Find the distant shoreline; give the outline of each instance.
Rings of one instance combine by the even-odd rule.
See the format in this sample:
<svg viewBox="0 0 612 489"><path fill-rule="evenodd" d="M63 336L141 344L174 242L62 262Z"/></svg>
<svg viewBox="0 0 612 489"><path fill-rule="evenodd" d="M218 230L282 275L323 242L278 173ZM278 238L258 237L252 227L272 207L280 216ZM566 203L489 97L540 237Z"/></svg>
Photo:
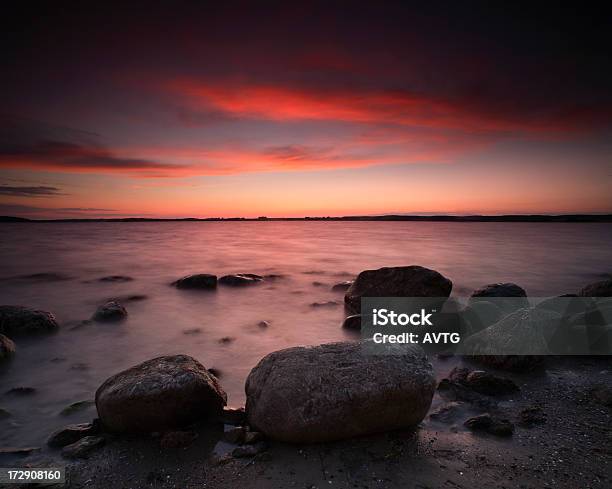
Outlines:
<svg viewBox="0 0 612 489"><path fill-rule="evenodd" d="M0 222L21 223L77 222L208 222L234 222L238 221L253 222L282 221L347 221L351 222L362 221L401 221L424 222L553 222L576 223L605 223L612 222L612 214L565 214L563 215L466 215L462 216L448 215L431 215L427 216L413 215L346 216L328 217L286 217L270 218L266 217L250 218L237 217L229 218L148 218L135 217L121 218L77 218L55 219L32 219L9 216L0 216Z"/></svg>

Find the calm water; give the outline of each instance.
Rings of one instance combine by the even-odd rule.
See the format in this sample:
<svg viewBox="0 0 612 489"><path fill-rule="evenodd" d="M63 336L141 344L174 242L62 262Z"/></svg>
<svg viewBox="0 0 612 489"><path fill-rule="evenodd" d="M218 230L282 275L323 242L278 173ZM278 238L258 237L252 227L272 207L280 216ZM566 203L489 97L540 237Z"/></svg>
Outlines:
<svg viewBox="0 0 612 489"><path fill-rule="evenodd" d="M0 422L0 446L40 445L51 431L68 423L90 420L96 411L93 407L66 417L58 413L72 402L93 399L96 388L107 377L127 367L158 355L185 353L218 370L232 406L244 403L243 383L251 368L268 352L289 346L321 343L348 338L340 327L344 314L343 306L311 307L311 302L342 301L342 294L329 291L331 286L369 268L417 264L438 270L454 282L453 294L463 295L482 284L510 280L523 286L533 297L575 292L585 284L612 272L612 225L606 224L343 222L169 222L161 223L88 223L0 224L0 304L20 304L53 312L63 326L58 334L33 339L18 339L15 359L0 366L0 406L14 415ZM222 274L238 272L285 275L283 279L247 288L234 289L220 286L216 292L176 290L168 284L183 275L200 272ZM96 307L110 297L146 294L147 300L126 303L130 318L121 324L89 324L73 330L74 323L90 318ZM40 272L64 274L66 281L38 282L14 278ZM35 387L38 392L28 397L3 396L4 391L16 386ZM118 274L131 276L135 280L124 283L101 283L97 278ZM257 325L264 319L271 324L264 330ZM219 343L226 336L231 342Z"/></svg>

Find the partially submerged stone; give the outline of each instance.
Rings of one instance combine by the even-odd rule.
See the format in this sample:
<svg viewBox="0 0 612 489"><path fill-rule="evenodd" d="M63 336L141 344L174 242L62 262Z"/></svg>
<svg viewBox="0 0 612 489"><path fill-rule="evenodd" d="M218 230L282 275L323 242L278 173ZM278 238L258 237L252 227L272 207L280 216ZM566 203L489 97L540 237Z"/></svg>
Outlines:
<svg viewBox="0 0 612 489"><path fill-rule="evenodd" d="M55 332L59 326L57 321L53 314L45 311L37 310L21 306L4 305L6 306L0 306L0 333L11 336L11 337L20 335Z"/></svg>
<svg viewBox="0 0 612 489"><path fill-rule="evenodd" d="M172 430L195 422L218 417L226 403L227 396L214 376L209 373L205 367L192 357L185 355L156 357L108 378L98 389L95 397L98 413L104 427L113 432L148 432Z"/></svg>
<svg viewBox="0 0 612 489"><path fill-rule="evenodd" d="M360 273L345 294L345 304L352 312L361 313L361 297L449 297L452 287L452 282L436 271L414 265L401 267L387 267L375 270L367 270Z"/></svg>
<svg viewBox="0 0 612 489"><path fill-rule="evenodd" d="M217 287L217 276L210 274L192 274L194 275L189 275L175 281L172 285L173 285L180 289L213 289Z"/></svg>
<svg viewBox="0 0 612 489"><path fill-rule="evenodd" d="M118 302L114 301L110 301L100 306L99 306L92 317L93 320L100 322L117 322L126 319L128 315L127 311L123 305Z"/></svg>
<svg viewBox="0 0 612 489"><path fill-rule="evenodd" d="M9 338L1 334L0 335L0 361L6 359L10 357L14 354L16 350L15 343Z"/></svg>
<svg viewBox="0 0 612 489"><path fill-rule="evenodd" d="M219 279L219 283L224 285L238 287L243 286L254 285L260 283L264 281L263 277L259 275L247 273L240 273L236 274L232 274L223 276Z"/></svg>
<svg viewBox="0 0 612 489"><path fill-rule="evenodd" d="M78 424L69 425L52 433L47 441L47 446L54 448L60 448L74 443L87 436L97 435L99 431L99 425L91 423L84 423Z"/></svg>

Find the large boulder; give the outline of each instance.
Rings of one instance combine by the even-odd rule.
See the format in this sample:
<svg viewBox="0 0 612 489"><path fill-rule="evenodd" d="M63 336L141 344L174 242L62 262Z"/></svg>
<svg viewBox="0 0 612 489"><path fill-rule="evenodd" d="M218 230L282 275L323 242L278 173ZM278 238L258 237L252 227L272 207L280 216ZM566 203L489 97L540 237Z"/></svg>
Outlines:
<svg viewBox="0 0 612 489"><path fill-rule="evenodd" d="M15 353L15 345L13 341L4 335L0 334L0 360L8 358Z"/></svg>
<svg viewBox="0 0 612 489"><path fill-rule="evenodd" d="M210 274L192 274L194 275L189 275L175 281L172 285L173 285L180 289L212 289L216 288L217 284L217 276Z"/></svg>
<svg viewBox="0 0 612 489"><path fill-rule="evenodd" d="M49 332L55 331L58 327L58 323L55 317L49 312L31 309L26 307L5 305L0 307L0 333L12 336L27 334Z"/></svg>
<svg viewBox="0 0 612 489"><path fill-rule="evenodd" d="M361 313L361 297L449 297L452 287L452 282L436 271L415 265L401 267L387 267L375 270L367 270L360 273L346 293L345 302L348 308L356 313Z"/></svg>
<svg viewBox="0 0 612 489"><path fill-rule="evenodd" d="M526 293L524 289L516 284L512 283L498 283L494 284L489 284L476 290L472 293L471 297L526 297Z"/></svg>
<svg viewBox="0 0 612 489"><path fill-rule="evenodd" d="M413 346L401 349L402 354L376 355L367 354L363 344L358 342L343 342L310 347L296 347L273 352L262 359L249 375L246 382L246 410L249 423L254 430L261 431L270 438L294 443L309 443L343 439L367 434L417 426L428 412L436 386L433 370L421 348Z"/></svg>
<svg viewBox="0 0 612 489"><path fill-rule="evenodd" d="M119 373L106 380L96 391L96 405L101 422L106 429L115 432L155 432L179 428L200 420L218 416L226 404L227 396L214 376L209 373L205 367L192 357L184 355L158 357L147 361Z"/></svg>
<svg viewBox="0 0 612 489"><path fill-rule="evenodd" d="M612 279L608 279L590 284L586 286L579 292L579 296L586 297L612 297Z"/></svg>

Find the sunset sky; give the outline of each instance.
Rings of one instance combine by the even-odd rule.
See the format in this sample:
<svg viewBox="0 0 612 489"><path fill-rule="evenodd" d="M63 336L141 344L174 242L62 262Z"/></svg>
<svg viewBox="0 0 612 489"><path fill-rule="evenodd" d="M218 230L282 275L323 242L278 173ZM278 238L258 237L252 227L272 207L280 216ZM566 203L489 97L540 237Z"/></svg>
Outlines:
<svg viewBox="0 0 612 489"><path fill-rule="evenodd" d="M463 2L428 2L428 7L413 8L398 2L354 3L281 3L275 8L227 2L223 7L196 2L85 6L58 9L62 3L48 2L47 6L3 15L0 126L0 215L46 218L67 217L152 217L313 216L400 213L498 214L503 213L612 213L612 76L608 16L590 6L588 12L514 4L496 8Z"/></svg>

